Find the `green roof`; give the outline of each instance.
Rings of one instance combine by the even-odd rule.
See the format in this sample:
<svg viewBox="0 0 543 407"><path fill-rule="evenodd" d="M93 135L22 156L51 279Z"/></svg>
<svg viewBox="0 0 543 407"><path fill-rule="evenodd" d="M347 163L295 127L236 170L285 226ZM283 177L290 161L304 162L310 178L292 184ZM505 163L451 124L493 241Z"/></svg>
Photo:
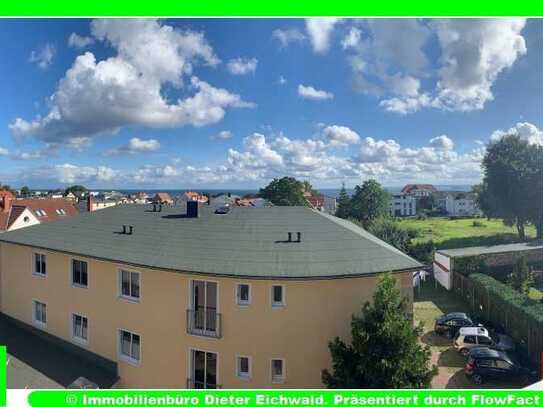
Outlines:
<svg viewBox="0 0 543 407"><path fill-rule="evenodd" d="M304 207L273 207L267 208L233 207L227 215L216 214L206 205L200 206L200 218L187 218L185 208L164 206L162 212L154 212L150 205L121 205L62 220L11 231L0 235L1 241L152 268L207 274L261 278L323 278L344 277L419 268L421 264L350 222ZM295 240L297 231L302 233L301 243L286 243L288 232L292 232ZM131 235L121 233L124 224L135 226Z"/></svg>
<svg viewBox="0 0 543 407"><path fill-rule="evenodd" d="M489 254L494 254L518 252L523 252L533 250L543 249L543 241L534 241L530 242L517 243L488 246L469 247L454 249L440 250L436 251L449 257L456 257L475 256Z"/></svg>

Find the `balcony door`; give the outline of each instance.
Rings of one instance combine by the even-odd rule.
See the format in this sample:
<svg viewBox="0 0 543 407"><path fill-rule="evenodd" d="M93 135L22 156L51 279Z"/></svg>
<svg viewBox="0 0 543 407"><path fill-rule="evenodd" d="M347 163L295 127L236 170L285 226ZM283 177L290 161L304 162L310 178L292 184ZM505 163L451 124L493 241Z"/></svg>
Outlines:
<svg viewBox="0 0 543 407"><path fill-rule="evenodd" d="M191 365L189 382L187 387L197 389L214 389L218 388L217 375L218 375L217 368L217 354L212 352L207 352L193 349L191 352Z"/></svg>
<svg viewBox="0 0 543 407"><path fill-rule="evenodd" d="M217 283L208 281L192 280L192 292L193 324L194 329L202 331L202 334L214 334L217 330L217 314L218 294Z"/></svg>

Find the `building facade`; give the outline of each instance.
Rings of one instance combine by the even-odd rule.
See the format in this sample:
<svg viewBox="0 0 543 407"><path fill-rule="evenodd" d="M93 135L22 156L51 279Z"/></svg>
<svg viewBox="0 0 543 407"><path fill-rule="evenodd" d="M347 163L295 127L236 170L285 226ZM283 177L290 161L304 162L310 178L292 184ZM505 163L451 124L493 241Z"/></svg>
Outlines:
<svg viewBox="0 0 543 407"><path fill-rule="evenodd" d="M416 200L415 196L410 195L402 193L398 194L393 194L391 197L389 211L390 215L395 217L412 216L416 215Z"/></svg>
<svg viewBox="0 0 543 407"><path fill-rule="evenodd" d="M337 336L349 341L351 314L359 313L364 302L370 300L383 271L392 271L404 296L412 301L412 274L420 264L386 244L365 238L365 231L347 222L303 208L234 208L226 215L209 214L193 219L174 217L173 207L156 214L148 208L136 211L128 205L75 217L70 227L40 228L39 234L12 232L4 234L0 242L0 313L117 364L119 380L116 387L129 388L321 388L321 370L332 366L327 343ZM363 253L345 265L331 257L334 271L322 260L311 263L300 254L304 251L314 251L313 257L323 255L320 245L330 237L346 250ZM183 234L171 237L186 245L163 245L160 257L140 252L145 250L134 237L149 246L148 236L156 236L158 229L148 230L143 226L161 223L167 234L183 229ZM267 231L261 219L275 218L285 211L290 224L303 231L282 242L275 237L280 231ZM248 217L249 221L231 241L243 248L234 259L229 258L232 242L220 245L222 234L232 226L241 227L239 220ZM134 220L130 233L111 232L108 219ZM76 223L82 234L42 242L44 234L72 230ZM363 264L364 271L348 274L343 271L370 254L381 260ZM206 225L213 229L214 236L203 245L209 257L201 258L195 245L212 231ZM189 270L169 251L181 251L179 259L203 266L200 270ZM245 240L240 237L256 224L263 227ZM312 231L310 225L319 220L323 222L321 229ZM108 246L111 241L117 241L112 250L99 247L99 241ZM266 252L255 253L257 246L266 246ZM166 221L179 223L172 228L165 227ZM280 261L268 265L272 257L279 257ZM344 247L346 239L350 241L351 249ZM103 232L96 235L96 229L105 228ZM116 253L116 259L107 258Z"/></svg>

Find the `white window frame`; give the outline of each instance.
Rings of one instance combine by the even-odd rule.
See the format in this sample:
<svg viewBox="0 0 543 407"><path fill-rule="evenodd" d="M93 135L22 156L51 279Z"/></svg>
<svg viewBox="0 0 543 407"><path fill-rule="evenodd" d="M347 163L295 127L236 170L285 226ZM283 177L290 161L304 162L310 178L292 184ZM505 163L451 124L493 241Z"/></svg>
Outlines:
<svg viewBox="0 0 543 407"><path fill-rule="evenodd" d="M47 312L48 314L47 307L47 303L44 303L46 302L34 299L32 301L32 320L34 325L40 328L46 328L47 324ZM36 319L36 306L37 304L41 304L45 305L45 309L46 321L44 322L41 321Z"/></svg>
<svg viewBox="0 0 543 407"><path fill-rule="evenodd" d="M252 358L251 356L243 355L236 354L235 359L236 372L236 376L240 379L245 380L250 380L252 377ZM248 372L243 374L240 370L240 358L244 358L248 359Z"/></svg>
<svg viewBox="0 0 543 407"><path fill-rule="evenodd" d="M286 286L283 284L273 284L270 289L270 296L271 296L270 300L272 308L282 308L286 306ZM279 302L274 301L274 288L276 287L282 287L282 300L283 301Z"/></svg>
<svg viewBox="0 0 543 407"><path fill-rule="evenodd" d="M47 254L43 252L36 251L32 251L32 273L33 275L38 277L45 278L47 275ZM46 270L45 274L41 273L41 270L40 272L36 271L36 255L44 256L45 260L45 266Z"/></svg>
<svg viewBox="0 0 543 407"><path fill-rule="evenodd" d="M117 336L118 352L118 356L119 360L120 360L135 366L140 365L142 360L142 336L138 333L125 329L119 327ZM140 341L139 344L139 359L135 359L130 356L132 355L125 355L122 351L122 335L123 331L130 334L139 336ZM131 338L131 348L132 346L132 336Z"/></svg>
<svg viewBox="0 0 543 407"><path fill-rule="evenodd" d="M89 288L90 282L89 261L78 258L71 258L70 261L70 280L72 287L80 288L84 288L85 289ZM75 261L83 262L87 264L86 270L87 278L87 285L84 285L74 282L73 268L74 262Z"/></svg>
<svg viewBox="0 0 543 407"><path fill-rule="evenodd" d="M83 345L87 345L89 341L89 321L88 317L82 314L73 312L75 313L70 313L70 329L71 337L73 341ZM87 337L86 339L75 335L75 321L74 317L77 317L75 316L83 318L87 320Z"/></svg>
<svg viewBox="0 0 543 407"><path fill-rule="evenodd" d="M118 284L118 297L127 300L131 302L140 303L142 296L142 273L139 271L131 270L127 268L119 267L117 276ZM122 271L130 273L134 273L138 275L139 291L139 296L135 297L128 295L123 294L122 287Z"/></svg>
<svg viewBox="0 0 543 407"><path fill-rule="evenodd" d="M194 380L193 373L193 360L192 356L193 351L198 351L208 353L212 353L216 355L216 385L219 385L221 383L220 378L220 352L215 350L213 351L202 348L190 347L188 348L187 369L188 369L187 374L187 378L190 380Z"/></svg>
<svg viewBox="0 0 543 407"><path fill-rule="evenodd" d="M286 379L286 363L284 358L272 358L270 361L270 368L271 382L274 384L281 384L285 383ZM273 361L278 360L282 361L282 374L280 377L276 376L274 376L273 367Z"/></svg>
<svg viewBox="0 0 543 407"><path fill-rule="evenodd" d="M237 305L244 307L251 305L252 299L252 289L251 284L247 283L237 283L235 287L235 297ZM248 286L248 300L246 301L241 301L239 293L240 293L239 288L242 284Z"/></svg>

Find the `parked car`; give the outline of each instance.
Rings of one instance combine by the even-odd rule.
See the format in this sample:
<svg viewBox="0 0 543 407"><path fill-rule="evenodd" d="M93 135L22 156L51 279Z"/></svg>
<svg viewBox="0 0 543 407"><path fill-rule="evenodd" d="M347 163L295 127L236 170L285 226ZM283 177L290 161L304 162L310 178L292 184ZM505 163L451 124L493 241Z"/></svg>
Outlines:
<svg viewBox="0 0 543 407"><path fill-rule="evenodd" d="M449 338L453 338L457 333L460 328L465 327L474 326L474 322L464 313L456 312L446 314L436 319L434 327L434 331L438 334L444 335Z"/></svg>
<svg viewBox="0 0 543 407"><path fill-rule="evenodd" d="M515 347L514 341L506 335L498 334L491 335L487 329L483 327L465 327L460 328L453 341L453 345L462 355L467 356L470 350L474 348L483 346L489 348L507 352L514 351Z"/></svg>
<svg viewBox="0 0 543 407"><path fill-rule="evenodd" d="M467 377L471 379L475 384L479 385L488 380L519 380L524 384L537 377L537 373L521 366L517 361L504 352L484 347L472 348L469 353L467 362L464 367L464 371Z"/></svg>

